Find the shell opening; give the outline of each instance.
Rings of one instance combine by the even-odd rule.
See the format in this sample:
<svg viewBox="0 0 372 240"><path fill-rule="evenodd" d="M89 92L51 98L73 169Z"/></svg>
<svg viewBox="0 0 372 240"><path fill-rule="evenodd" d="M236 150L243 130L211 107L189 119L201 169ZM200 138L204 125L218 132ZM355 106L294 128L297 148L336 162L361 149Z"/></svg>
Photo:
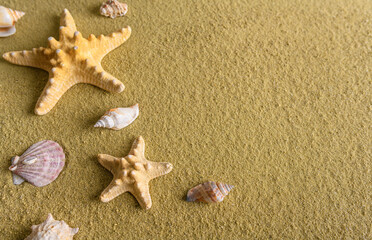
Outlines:
<svg viewBox="0 0 372 240"><path fill-rule="evenodd" d="M10 171L15 171L17 168L17 166L15 165L11 165L9 168Z"/></svg>

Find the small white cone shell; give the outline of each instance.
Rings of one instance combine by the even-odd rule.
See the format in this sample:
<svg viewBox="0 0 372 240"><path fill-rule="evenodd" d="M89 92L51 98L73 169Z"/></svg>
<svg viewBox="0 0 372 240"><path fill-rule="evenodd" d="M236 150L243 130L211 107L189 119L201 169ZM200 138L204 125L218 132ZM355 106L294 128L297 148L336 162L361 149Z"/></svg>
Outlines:
<svg viewBox="0 0 372 240"><path fill-rule="evenodd" d="M6 37L12 35L16 32L15 25L15 24L25 13L20 11L12 10L12 9L1 6L0 7L0 37Z"/></svg>
<svg viewBox="0 0 372 240"><path fill-rule="evenodd" d="M136 104L132 106L127 108L118 108L112 109L105 113L105 115L101 117L101 119L93 126L96 127L100 127L112 129L117 130L119 130L129 125L130 124L138 117L139 113L139 108L138 104Z"/></svg>

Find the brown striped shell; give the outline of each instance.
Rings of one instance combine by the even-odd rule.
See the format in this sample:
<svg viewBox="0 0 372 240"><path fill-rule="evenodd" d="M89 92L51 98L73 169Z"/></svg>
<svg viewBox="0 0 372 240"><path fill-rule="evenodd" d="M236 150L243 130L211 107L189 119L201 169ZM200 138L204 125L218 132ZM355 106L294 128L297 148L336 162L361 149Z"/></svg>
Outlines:
<svg viewBox="0 0 372 240"><path fill-rule="evenodd" d="M32 145L24 154L23 153L20 157L16 156L12 158L12 162L9 169L13 174L13 183L17 185L22 183L25 180L37 187L41 187L47 185L56 179L62 170L64 166L65 162L65 155L62 148L58 143L49 140L45 140Z"/></svg>
<svg viewBox="0 0 372 240"><path fill-rule="evenodd" d="M119 1L115 0L108 0L101 5L100 10L101 15L108 17L114 18L119 16L123 16L127 13L128 9L128 5L124 3L120 3Z"/></svg>
<svg viewBox="0 0 372 240"><path fill-rule="evenodd" d="M203 183L189 190L187 194L187 201L190 202L201 202L210 203L219 202L223 201L224 197L228 195L228 194L234 186L222 183L210 181Z"/></svg>

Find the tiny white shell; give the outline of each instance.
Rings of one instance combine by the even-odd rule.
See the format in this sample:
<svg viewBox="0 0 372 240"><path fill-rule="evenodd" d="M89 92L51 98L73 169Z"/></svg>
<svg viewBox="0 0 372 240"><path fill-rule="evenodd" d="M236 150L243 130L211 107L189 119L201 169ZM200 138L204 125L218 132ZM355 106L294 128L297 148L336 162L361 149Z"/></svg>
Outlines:
<svg viewBox="0 0 372 240"><path fill-rule="evenodd" d="M48 240L46 239L55 240L72 240L74 235L78 232L79 228L71 228L63 221L59 221L54 219L52 215L52 214L49 213L47 219L42 223L38 225L34 225L30 228L32 228L32 232L29 236L24 239L27 240Z"/></svg>
<svg viewBox="0 0 372 240"><path fill-rule="evenodd" d="M13 179L13 183L16 185L18 185L24 182L25 180L19 176L15 174L12 174ZM20 157L16 156L12 158L11 163L13 167L14 168L11 168L15 170L16 168L16 164L18 163L19 159L19 158Z"/></svg>
<svg viewBox="0 0 372 240"><path fill-rule="evenodd" d="M12 10L12 9L1 6L0 7L0 37L6 37L12 35L16 32L15 25L15 24L25 13L20 11Z"/></svg>
<svg viewBox="0 0 372 240"><path fill-rule="evenodd" d="M116 130L119 130L129 125L130 124L138 117L139 113L139 108L138 104L136 104L132 106L127 108L119 108L111 109L105 113L105 115L101 117L101 119L93 126L95 127L99 127L108 128Z"/></svg>

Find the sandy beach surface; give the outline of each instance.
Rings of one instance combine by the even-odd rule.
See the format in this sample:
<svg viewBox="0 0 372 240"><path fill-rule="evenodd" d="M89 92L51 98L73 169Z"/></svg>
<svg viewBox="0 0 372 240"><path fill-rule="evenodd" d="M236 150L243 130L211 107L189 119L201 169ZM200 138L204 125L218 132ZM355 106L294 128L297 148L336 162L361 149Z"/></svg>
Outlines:
<svg viewBox="0 0 372 240"><path fill-rule="evenodd" d="M66 92L51 112L44 116L34 115L34 107L48 79L48 73L40 69L15 65L0 59L0 239L23 239L31 233L31 225L42 223L50 212L54 217L80 229L74 239L371 239L371 148L371 32L372 2L367 0L265 1L261 0L199 1L172 0L162 1L128 0L129 10L125 17L111 19L99 15L100 0L63 0L47 1L3 0L0 4L27 13L16 25L17 34L0 40L0 53L16 50L26 50L47 45L47 37L58 38L59 18L63 8L69 9L82 36L108 34L129 25L133 30L129 40L106 56L102 63L104 69L122 81L126 87L123 93L113 94L88 84L78 84ZM133 141L140 134L146 141L146 157L152 161L173 163L173 172L149 182L153 205L148 211L142 209L131 194L125 193L108 203L99 202L99 196L112 179L112 174L98 163L97 154L104 153L119 157L127 155ZM22 154L29 146L46 138L60 143L66 154L66 165L59 177L49 185L39 188L27 183L14 186L9 168L11 157ZM221 204L190 203L185 201L187 190L207 180L224 182L236 186ZM110 108L130 106L138 102L141 110L138 119L127 128L117 131L93 127L94 123Z"/></svg>

